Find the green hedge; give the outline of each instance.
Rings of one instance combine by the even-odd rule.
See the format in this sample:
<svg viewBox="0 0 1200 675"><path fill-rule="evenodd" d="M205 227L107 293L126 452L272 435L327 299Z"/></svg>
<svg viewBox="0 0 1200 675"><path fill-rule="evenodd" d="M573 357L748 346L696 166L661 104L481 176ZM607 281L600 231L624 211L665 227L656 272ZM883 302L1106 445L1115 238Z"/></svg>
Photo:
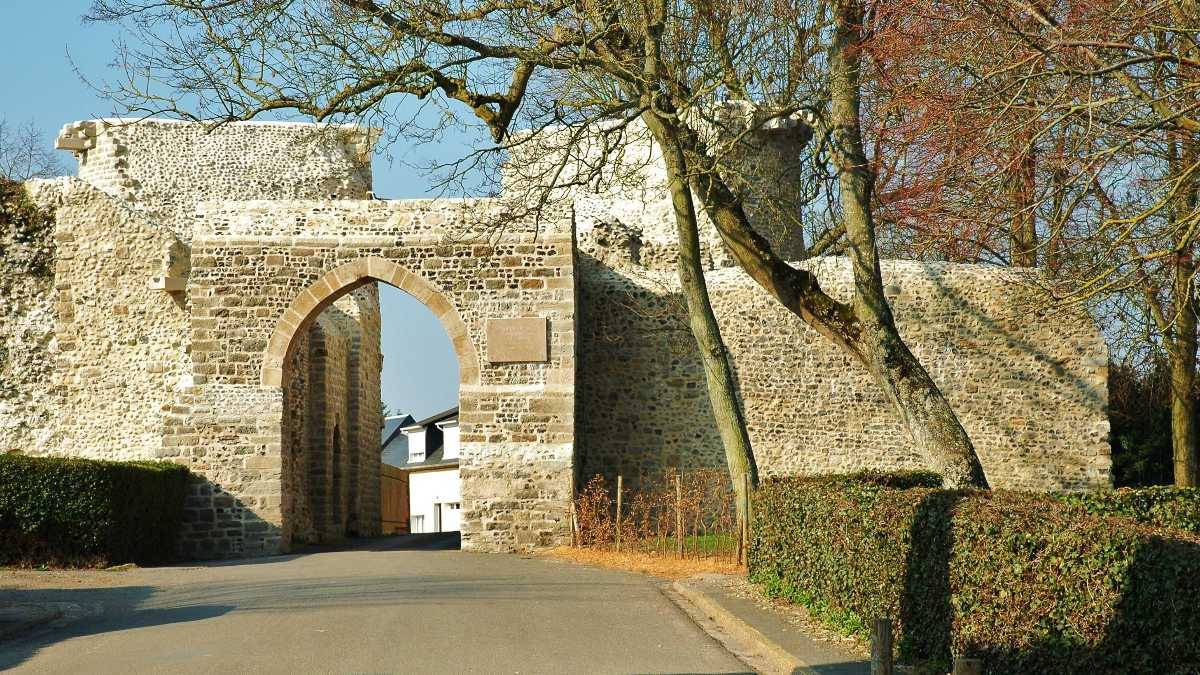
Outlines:
<svg viewBox="0 0 1200 675"><path fill-rule="evenodd" d="M833 478L771 479L756 493L754 531L749 554L750 577L770 592L804 604L818 616L865 637L873 617L894 619L900 661L947 673L951 655L981 657L989 673L1200 672L1200 539L1193 534L1141 525L1127 519L1098 517L1049 497L1025 493L954 491L927 487L893 488L878 479Z"/></svg>
<svg viewBox="0 0 1200 675"><path fill-rule="evenodd" d="M0 565L103 565L129 562L146 563L162 562L172 556L181 524L189 474L187 468L163 462L114 462L67 458L28 457L10 454L0 456Z"/></svg>
<svg viewBox="0 0 1200 675"><path fill-rule="evenodd" d="M1168 486L1149 487L1060 494L1055 497L1064 502L1081 507L1091 513L1102 516L1115 516L1131 518L1139 522L1159 527L1177 529L1200 534L1200 490L1193 488L1180 488Z"/></svg>

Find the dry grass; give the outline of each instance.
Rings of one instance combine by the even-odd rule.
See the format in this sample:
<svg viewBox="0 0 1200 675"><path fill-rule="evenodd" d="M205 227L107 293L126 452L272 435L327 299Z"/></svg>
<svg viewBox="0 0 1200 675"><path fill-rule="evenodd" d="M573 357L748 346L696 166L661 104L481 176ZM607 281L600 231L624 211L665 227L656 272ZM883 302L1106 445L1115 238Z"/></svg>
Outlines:
<svg viewBox="0 0 1200 675"><path fill-rule="evenodd" d="M680 579L708 573L745 575L746 569L727 560L712 558L677 558L672 555L665 555L632 551L614 551L589 548L564 547L543 550L540 555L570 562L626 571L637 572L667 579Z"/></svg>
<svg viewBox="0 0 1200 675"><path fill-rule="evenodd" d="M138 568L125 567L107 570L99 569L61 569L39 570L24 568L0 568L0 590L15 590L110 587L129 584L124 573Z"/></svg>

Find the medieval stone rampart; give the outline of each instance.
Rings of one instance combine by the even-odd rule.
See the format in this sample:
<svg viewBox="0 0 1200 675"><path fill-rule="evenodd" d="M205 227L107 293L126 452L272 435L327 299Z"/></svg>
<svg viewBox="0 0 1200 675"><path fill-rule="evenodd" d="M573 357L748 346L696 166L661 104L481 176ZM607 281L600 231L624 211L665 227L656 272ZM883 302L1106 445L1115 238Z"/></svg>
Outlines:
<svg viewBox="0 0 1200 675"><path fill-rule="evenodd" d="M631 483L671 467L717 467L722 460L699 364L676 286L673 214L660 186L661 160L652 144L627 148L637 170L621 171L631 182L571 185L536 216L520 210L522 192L494 199L381 201L369 198L371 131L271 123L204 128L172 121L100 122L69 124L59 142L80 157L80 178L30 183L29 192L54 215L54 274L18 292L17 272L0 281L17 306L5 308L0 347L25 359L3 371L16 396L0 393L0 438L6 450L114 458L165 458L187 465L200 477L188 498L183 552L199 558L275 553L292 545L378 531L379 334L378 283L390 283L424 303L442 323L459 359L463 544L471 550L513 550L560 543L568 539L568 508L578 474L624 474ZM902 333L945 391L974 440L993 485L1028 489L1071 489L1108 485L1107 352L1094 324L1080 311L1053 308L1032 271L888 261L883 270ZM710 223L703 223L702 239L711 295L731 352L756 451L765 474L924 466L896 417L862 368L791 315L735 268ZM770 183L763 193L785 203L798 184L791 169L803 134L784 120L745 148L728 149L739 175ZM760 201L753 204L755 226L784 250L804 244L797 231L781 227ZM836 298L851 292L844 260L805 261ZM553 154L529 155L528 170Z"/></svg>
<svg viewBox="0 0 1200 675"><path fill-rule="evenodd" d="M993 486L1037 490L1096 488L1111 485L1107 409L1107 348L1090 317L1079 308L1055 308L1032 270L884 260L883 272L902 336L941 386L974 442ZM629 255L597 243L597 239L630 247L620 227L604 226L580 240L580 351L577 395L582 408L598 412L579 419L580 464L583 475L623 473L629 479L660 473L669 467L695 468L722 466L723 452L708 406L703 373L688 327L675 272L632 263ZM765 474L798 474L928 466L867 370L776 302L738 267L706 273L713 305L734 362L735 372L759 466ZM822 257L804 263L835 298L848 301L852 287L847 259Z"/></svg>

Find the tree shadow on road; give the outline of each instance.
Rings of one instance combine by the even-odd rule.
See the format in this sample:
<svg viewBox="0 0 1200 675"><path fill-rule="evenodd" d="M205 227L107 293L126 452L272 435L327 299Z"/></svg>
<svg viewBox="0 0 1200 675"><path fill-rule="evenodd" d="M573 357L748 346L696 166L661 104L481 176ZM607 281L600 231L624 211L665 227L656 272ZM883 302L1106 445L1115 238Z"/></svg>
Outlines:
<svg viewBox="0 0 1200 675"><path fill-rule="evenodd" d="M0 606L32 606L60 613L61 618L0 640L0 671L17 667L49 645L77 637L168 624L195 621L221 616L234 609L234 605L193 605L174 607L141 607L157 590L150 586L126 586L107 588L49 589L0 589Z"/></svg>

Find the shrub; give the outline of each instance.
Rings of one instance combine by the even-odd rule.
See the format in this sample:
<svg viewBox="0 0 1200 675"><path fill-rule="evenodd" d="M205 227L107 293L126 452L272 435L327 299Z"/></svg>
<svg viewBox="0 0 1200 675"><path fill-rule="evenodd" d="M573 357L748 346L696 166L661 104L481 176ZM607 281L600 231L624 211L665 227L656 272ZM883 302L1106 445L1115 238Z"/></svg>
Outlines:
<svg viewBox="0 0 1200 675"><path fill-rule="evenodd" d="M807 605L815 615L865 637L873 617L892 617L901 661L947 673L952 654L983 658L987 672L1194 672L1200 665L1200 643L1193 639L1200 626L1200 538L1184 532L1157 529L1124 519L1099 517L1046 496L1022 493L955 491L923 487L895 489L879 482L837 477L768 480L755 496L755 526L749 554L750 578L773 593Z"/></svg>
<svg viewBox="0 0 1200 675"><path fill-rule="evenodd" d="M53 278L55 251L53 244L54 221L52 215L37 208L29 199L22 184L0 176L0 266L9 276L26 275L43 278Z"/></svg>
<svg viewBox="0 0 1200 675"><path fill-rule="evenodd" d="M163 462L116 462L66 458L29 457L10 454L0 456L0 564L104 565L129 562L152 563L170 559L180 529L189 474L187 468Z"/></svg>
<svg viewBox="0 0 1200 675"><path fill-rule="evenodd" d="M1081 507L1091 513L1102 516L1116 516L1130 518L1139 522L1159 527L1183 530L1200 535L1200 490L1193 488L1181 488L1166 486L1156 486L1136 489L1125 488L1114 490L1058 494L1056 498L1063 502Z"/></svg>

